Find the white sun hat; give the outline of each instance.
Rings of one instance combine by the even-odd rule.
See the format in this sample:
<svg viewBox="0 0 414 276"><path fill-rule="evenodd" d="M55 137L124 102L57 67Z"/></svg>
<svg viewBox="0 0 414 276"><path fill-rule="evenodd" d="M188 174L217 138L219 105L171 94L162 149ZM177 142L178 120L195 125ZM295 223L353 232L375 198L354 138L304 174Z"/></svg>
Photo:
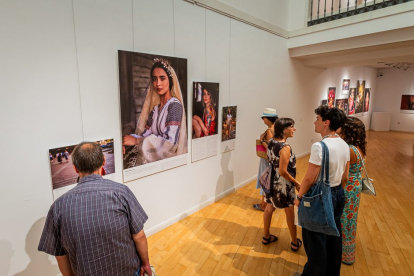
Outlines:
<svg viewBox="0 0 414 276"><path fill-rule="evenodd" d="M261 116L262 118L265 117L278 117L277 112L276 114L276 109L270 108L265 108Z"/></svg>

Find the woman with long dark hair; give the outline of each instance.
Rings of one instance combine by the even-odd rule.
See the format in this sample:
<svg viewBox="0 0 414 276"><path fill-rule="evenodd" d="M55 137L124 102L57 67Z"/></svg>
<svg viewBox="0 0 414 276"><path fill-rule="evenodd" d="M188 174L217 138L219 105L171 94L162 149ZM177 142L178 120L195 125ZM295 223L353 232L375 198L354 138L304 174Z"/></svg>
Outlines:
<svg viewBox="0 0 414 276"><path fill-rule="evenodd" d="M277 207L285 210L286 219L292 241L291 246L291 251L297 251L303 242L297 236L297 229L294 223L294 211L295 187L299 192L300 184L296 179L296 157L292 150L291 146L287 143L287 139L293 137L295 131L294 120L289 118L281 118L276 120L274 127L274 137L269 141L267 149L268 161L272 164L275 171L273 182L272 184L274 188L273 194L266 194L266 199L267 205L263 216L264 222L264 235L261 243L266 245L279 239L275 236L270 234L270 226L273 213Z"/></svg>
<svg viewBox="0 0 414 276"><path fill-rule="evenodd" d="M197 138L206 136L216 134L216 130L217 114L215 109L216 107L216 101L212 92L210 88L206 87L203 90L202 95L203 101L202 99L203 111L203 118L201 118L197 115L194 115L192 122L194 134L193 133L193 138Z"/></svg>
<svg viewBox="0 0 414 276"><path fill-rule="evenodd" d="M363 122L357 118L348 116L345 123L337 132L341 137L350 147L350 156L349 179L344 189L345 193L345 205L341 219L342 237L342 262L349 265L354 263L355 259L357 219L362 187L362 175L363 163L366 156L366 152L367 144L366 139L365 126Z"/></svg>

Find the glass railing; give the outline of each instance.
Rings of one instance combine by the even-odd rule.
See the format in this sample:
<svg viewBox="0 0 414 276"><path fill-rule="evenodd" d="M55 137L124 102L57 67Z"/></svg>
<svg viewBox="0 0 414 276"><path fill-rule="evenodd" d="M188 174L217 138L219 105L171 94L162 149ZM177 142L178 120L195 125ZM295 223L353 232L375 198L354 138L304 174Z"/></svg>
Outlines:
<svg viewBox="0 0 414 276"><path fill-rule="evenodd" d="M311 26L356 15L380 9L385 8L404 3L409 2L414 0L347 0L309 0L310 4L310 11L308 21L308 26Z"/></svg>

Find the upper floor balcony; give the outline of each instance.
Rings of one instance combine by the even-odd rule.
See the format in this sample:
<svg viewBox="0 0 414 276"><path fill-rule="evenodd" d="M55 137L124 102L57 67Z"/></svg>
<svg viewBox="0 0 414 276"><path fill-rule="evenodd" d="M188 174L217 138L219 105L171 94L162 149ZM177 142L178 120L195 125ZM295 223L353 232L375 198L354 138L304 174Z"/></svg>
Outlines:
<svg viewBox="0 0 414 276"><path fill-rule="evenodd" d="M383 9L397 5L403 4L414 0L345 0L309 0L309 16L307 25L312 26L323 23L341 19L381 9Z"/></svg>

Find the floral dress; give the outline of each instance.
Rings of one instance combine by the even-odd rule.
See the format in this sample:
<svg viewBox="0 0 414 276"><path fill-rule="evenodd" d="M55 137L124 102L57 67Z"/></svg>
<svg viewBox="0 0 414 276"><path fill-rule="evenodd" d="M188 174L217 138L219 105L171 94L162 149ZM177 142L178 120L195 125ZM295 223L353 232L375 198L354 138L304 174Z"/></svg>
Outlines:
<svg viewBox="0 0 414 276"><path fill-rule="evenodd" d="M345 188L345 205L341 219L342 237L342 262L349 264L354 263L355 259L356 238L357 224L357 219L362 187L362 172L363 166L361 158L358 152L357 148L351 145L350 148L353 150L357 157L357 163L353 164L350 164L349 173L349 179L347 184Z"/></svg>
<svg viewBox="0 0 414 276"><path fill-rule="evenodd" d="M274 194L266 194L265 202L272 204L274 208L286 208L294 205L295 195L295 184L289 181L279 174L279 170L280 152L285 146L291 146L285 142L278 141L271 139L269 142L267 150L268 160L273 166L275 171L274 181L273 185L274 189ZM291 148L291 154L287 168L287 172L294 178L296 178L296 158Z"/></svg>

